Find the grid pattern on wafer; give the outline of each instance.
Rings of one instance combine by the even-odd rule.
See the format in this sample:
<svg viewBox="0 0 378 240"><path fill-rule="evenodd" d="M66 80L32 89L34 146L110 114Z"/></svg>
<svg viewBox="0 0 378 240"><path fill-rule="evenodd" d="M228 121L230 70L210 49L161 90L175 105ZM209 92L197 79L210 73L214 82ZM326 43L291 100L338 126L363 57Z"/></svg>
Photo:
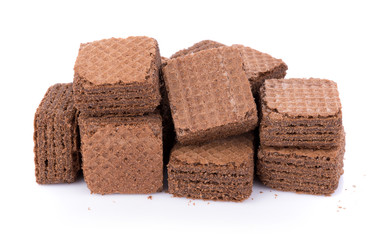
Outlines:
<svg viewBox="0 0 378 240"><path fill-rule="evenodd" d="M217 140L202 144L198 145L176 145L172 151L171 155L171 159L176 159L180 161L189 164L206 164L225 165L232 164L236 166L243 164L246 161L251 160L253 155L252 136L248 134L244 135Z"/></svg>
<svg viewBox="0 0 378 240"><path fill-rule="evenodd" d="M157 41L154 39L146 37L130 37L125 39L117 38L106 39L81 45L74 69L82 78L95 85L121 83L129 84L130 83L146 81L146 76L150 69L153 61L158 53Z"/></svg>
<svg viewBox="0 0 378 240"><path fill-rule="evenodd" d="M240 54L237 49L229 47L223 47L202 51L195 54L169 60L167 65L163 68L164 78L167 88L176 132L180 142L180 135L201 131L205 131L212 128L224 126L228 124L241 124L247 121L251 125L247 131L253 128L257 121L257 115L256 106L245 74L242 68L242 62Z"/></svg>
<svg viewBox="0 0 378 240"><path fill-rule="evenodd" d="M106 194L111 193L150 193L158 191L162 186L162 168L163 168L161 120L160 116L144 116L132 118L128 122L127 118L111 119L106 119L104 122L94 121L90 118L86 119L80 119L80 123L84 127L82 131L82 144L83 166L84 177L90 190L94 193Z"/></svg>
<svg viewBox="0 0 378 240"><path fill-rule="evenodd" d="M205 50L209 49L214 48L225 46L226 45L210 40L203 40L186 49L181 50L177 52L171 56L171 59L174 58L180 57L189 54L194 53Z"/></svg>
<svg viewBox="0 0 378 240"><path fill-rule="evenodd" d="M246 72L248 78L256 78L265 73L271 71L275 68L280 66L284 64L287 70L287 68L286 64L280 59L277 59L271 56L270 55L242 45L232 45L240 50L243 60L244 64L244 68Z"/></svg>
<svg viewBox="0 0 378 240"><path fill-rule="evenodd" d="M241 201L249 197L252 191L254 166L253 157L254 153L253 148L253 134L244 134L241 135L213 141L201 144L191 145L176 145L172 151L170 161L168 165L168 190L172 195L194 198L220 200Z"/></svg>
<svg viewBox="0 0 378 240"><path fill-rule="evenodd" d="M334 115L340 112L341 105L336 83L332 81L324 79L318 79L312 78L310 79L270 79L265 81L263 100L269 109L274 110L282 114L286 114L293 117L299 116L306 117L326 117Z"/></svg>

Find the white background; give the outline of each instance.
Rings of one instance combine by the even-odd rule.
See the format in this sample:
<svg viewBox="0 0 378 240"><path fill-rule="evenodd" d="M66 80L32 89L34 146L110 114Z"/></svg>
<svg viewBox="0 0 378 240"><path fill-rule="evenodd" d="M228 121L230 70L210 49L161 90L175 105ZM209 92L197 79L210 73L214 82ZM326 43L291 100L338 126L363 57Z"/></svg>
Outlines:
<svg viewBox="0 0 378 240"><path fill-rule="evenodd" d="M14 239L20 237L35 239L106 239L131 237L157 239L165 238L183 239L257 237L287 239L323 239L329 237L353 237L377 239L377 154L378 52L377 43L378 9L373 1L314 1L310 3L306 1L262 1L258 3L234 1L226 3L198 1L175 2L155 1L150 3L141 1L119 2L107 1L102 3L91 1L70 3L63 1L59 4L50 1L0 2L0 55L1 103L0 239ZM48 87L55 83L72 81L74 64L80 43L112 37L126 37L132 35L146 35L158 39L162 56L168 57L176 51L188 47L201 40L210 39L227 44L241 43L270 54L285 61L289 67L287 77L317 77L331 79L338 83L343 109L343 119L347 136L344 173L337 191L330 197L304 195L274 191L255 182L252 197L241 203L227 203L176 198L166 193L152 194L152 200L147 199L148 195L113 195L103 196L90 194L83 180L69 185L40 186L35 183L32 141L34 112Z"/></svg>

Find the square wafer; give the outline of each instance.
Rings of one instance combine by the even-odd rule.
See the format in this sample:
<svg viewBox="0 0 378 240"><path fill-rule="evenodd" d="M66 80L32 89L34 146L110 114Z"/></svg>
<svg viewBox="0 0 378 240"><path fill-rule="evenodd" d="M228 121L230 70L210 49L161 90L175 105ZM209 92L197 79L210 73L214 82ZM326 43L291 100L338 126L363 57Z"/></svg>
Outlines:
<svg viewBox="0 0 378 240"><path fill-rule="evenodd" d="M254 151L252 142L254 137L250 134L242 135L195 145L185 145L177 144L172 151L170 162L168 165L168 191L175 196L193 198L230 201L240 201L249 197L252 191L254 165L253 160Z"/></svg>
<svg viewBox="0 0 378 240"><path fill-rule="evenodd" d="M119 38L114 38L91 42L81 45L74 69L75 70L74 83L74 97L76 107L84 114L94 116L99 116L111 114L136 115L140 115L147 112L153 112L160 102L159 83L159 72L161 61L157 40L146 37L130 37L125 39Z"/></svg>
<svg viewBox="0 0 378 240"><path fill-rule="evenodd" d="M163 157L161 116L154 114L135 117L114 116L98 117L84 117L80 115L79 119L81 139L81 149L83 160L83 175L88 187L92 193L104 194L119 193L152 193L162 190L163 182Z"/></svg>
<svg viewBox="0 0 378 240"><path fill-rule="evenodd" d="M336 83L330 80L310 78L312 79L267 79L261 89L262 110L261 111L260 138L261 144L265 146L314 148L320 149L336 147L339 143L340 136L343 135L341 105Z"/></svg>
<svg viewBox="0 0 378 240"><path fill-rule="evenodd" d="M163 69L164 80L167 88L169 101L176 133L178 141L184 144L197 143L221 138L246 132L255 128L257 124L257 114L256 105L250 89L248 80L243 69L242 59L238 50L233 47L219 47L168 60L167 64Z"/></svg>

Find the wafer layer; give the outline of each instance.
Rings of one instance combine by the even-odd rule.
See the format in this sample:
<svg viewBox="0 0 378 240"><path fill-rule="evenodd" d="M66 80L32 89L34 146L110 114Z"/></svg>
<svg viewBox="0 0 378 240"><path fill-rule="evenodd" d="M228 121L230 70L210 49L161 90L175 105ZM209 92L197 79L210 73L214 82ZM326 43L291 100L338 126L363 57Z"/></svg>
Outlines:
<svg viewBox="0 0 378 240"><path fill-rule="evenodd" d="M268 186L282 190L305 192L313 194L322 194L327 195L336 190L340 177L343 173L343 158L345 150L345 137L344 134L338 140L337 146L333 148L325 150L290 148L284 148L260 146L256 168L257 174L262 182Z"/></svg>
<svg viewBox="0 0 378 240"><path fill-rule="evenodd" d="M196 198L231 201L240 201L248 198L252 191L254 163L253 162L253 150L252 135L248 134L214 141L198 145L176 145L172 151L170 161L168 165L168 176L169 192L174 195L192 198Z"/></svg>
<svg viewBox="0 0 378 240"><path fill-rule="evenodd" d="M84 178L88 186L92 193L106 194L115 193L150 193L162 190L163 178L163 165L162 132L161 119L159 115L152 114L150 115L135 117L114 116L98 117L79 117L81 137L81 148L83 159L83 168Z"/></svg>
<svg viewBox="0 0 378 240"><path fill-rule="evenodd" d="M75 104L79 110L87 115L99 116L110 114L141 115L146 112L153 112L160 102L159 83L159 70L161 63L159 49L156 40L146 37L130 37L126 39L115 38L102 40L84 44L80 48L78 56L75 64L74 91Z"/></svg>
<svg viewBox="0 0 378 240"><path fill-rule="evenodd" d="M336 83L329 80L321 79L267 79L261 90L261 113L260 138L261 144L266 146L291 147L293 146L307 148L329 148L336 147L343 132L342 127L342 121L341 106Z"/></svg>
<svg viewBox="0 0 378 240"><path fill-rule="evenodd" d="M256 127L257 123L257 112L255 103L249 88L249 83L243 70L242 65L242 60L239 52L236 48L230 47L220 47L201 51L194 54L172 59L168 61L167 65L163 68L164 78L167 89L176 133L178 141L185 144L191 144L221 138L246 132Z"/></svg>
<svg viewBox="0 0 378 240"><path fill-rule="evenodd" d="M36 180L39 184L62 183L69 183L74 182L80 169L79 137L77 124L76 111L73 105L72 88L72 84L55 84L49 88L45 95L36 112L34 122L34 136L35 170Z"/></svg>

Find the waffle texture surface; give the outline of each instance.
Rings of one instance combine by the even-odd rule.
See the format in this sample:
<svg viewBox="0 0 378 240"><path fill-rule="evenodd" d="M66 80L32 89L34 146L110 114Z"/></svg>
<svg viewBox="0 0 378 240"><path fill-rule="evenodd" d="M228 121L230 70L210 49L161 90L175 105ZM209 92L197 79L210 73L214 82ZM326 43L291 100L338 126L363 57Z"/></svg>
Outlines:
<svg viewBox="0 0 378 240"><path fill-rule="evenodd" d="M130 37L125 39L119 38L106 39L84 44L81 45L74 69L75 70L74 83L74 100L77 107L83 114L97 116L112 114L137 115L141 115L147 112L153 112L160 102L159 83L159 72L161 61L158 45L156 40L148 37Z"/></svg>
<svg viewBox="0 0 378 240"><path fill-rule="evenodd" d="M178 141L182 143L193 143L202 142L239 134L246 132L255 128L257 124L257 114L256 105L250 89L248 80L242 67L243 65L239 51L235 48L231 47L220 47L201 51L194 54L168 60L167 64L163 69L164 80L167 88L169 101Z"/></svg>
<svg viewBox="0 0 378 240"><path fill-rule="evenodd" d="M162 190L163 180L163 157L161 116L154 114L136 117L106 117L101 119L97 118L79 118L81 137L81 147L83 159L83 168L84 178L88 186L92 193L104 194L119 193L152 193Z"/></svg>

